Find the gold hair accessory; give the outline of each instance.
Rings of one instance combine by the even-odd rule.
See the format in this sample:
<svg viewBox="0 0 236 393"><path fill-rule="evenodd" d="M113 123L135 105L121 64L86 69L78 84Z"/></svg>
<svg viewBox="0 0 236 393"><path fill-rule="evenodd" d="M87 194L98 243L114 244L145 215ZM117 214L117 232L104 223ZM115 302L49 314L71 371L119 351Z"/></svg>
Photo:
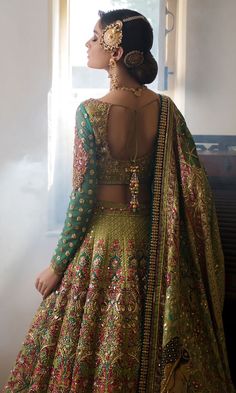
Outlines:
<svg viewBox="0 0 236 393"><path fill-rule="evenodd" d="M122 21L118 20L117 21L105 27L102 33L100 40L100 44L103 48L105 50L112 51L119 48L120 44L121 44L123 35L122 32L122 28L123 24Z"/></svg>
<svg viewBox="0 0 236 393"><path fill-rule="evenodd" d="M127 53L124 58L124 62L128 69L129 68L134 68L140 66L144 61L144 57L143 52L142 52L138 50L134 50Z"/></svg>
<svg viewBox="0 0 236 393"><path fill-rule="evenodd" d="M146 21L148 20L143 16L141 15L135 15L137 16L128 17L124 19L123 18L123 22L126 22L138 19L142 19Z"/></svg>
<svg viewBox="0 0 236 393"><path fill-rule="evenodd" d="M122 41L123 34L122 33L123 22L127 22L139 19L141 19L149 23L145 17L141 15L137 15L131 17L125 18L121 21L122 20L117 20L116 22L112 23L105 27L102 33L102 35L100 39L100 44L103 48L104 50L113 51L116 49L118 49Z"/></svg>

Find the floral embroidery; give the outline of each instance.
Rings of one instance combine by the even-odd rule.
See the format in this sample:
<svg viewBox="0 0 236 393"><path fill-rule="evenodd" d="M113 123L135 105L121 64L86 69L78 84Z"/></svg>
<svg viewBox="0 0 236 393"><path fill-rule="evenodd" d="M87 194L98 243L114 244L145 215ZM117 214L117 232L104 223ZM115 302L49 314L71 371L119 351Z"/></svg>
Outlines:
<svg viewBox="0 0 236 393"><path fill-rule="evenodd" d="M88 120L88 116L83 106L79 105L76 115L76 119L74 157L73 174L73 190L71 194L64 227L61 235L54 255L51 261L52 268L59 274L63 273L73 258L84 238L87 226L92 214L94 203L95 205L96 194L95 190L96 186L96 162L95 157L96 151L95 147L93 130Z"/></svg>
<svg viewBox="0 0 236 393"><path fill-rule="evenodd" d="M118 214L107 211L99 211L92 219L86 235L80 248L65 273L59 288L43 301L34 319L5 389L6 393L20 391L48 393L106 393L126 392L136 393L137 389L141 343L141 318L143 314L144 297L143 286L145 279L148 250L148 240L150 216L146 214L134 215L128 211L122 212Z"/></svg>
<svg viewBox="0 0 236 393"><path fill-rule="evenodd" d="M75 126L74 152L73 171L73 189L75 190L79 190L84 179L84 176L86 172L89 156L87 152L85 150L83 146L83 142L81 138L79 138L77 129Z"/></svg>
<svg viewBox="0 0 236 393"><path fill-rule="evenodd" d="M88 99L84 104L89 115L89 119L93 126L95 136L97 164L98 166L98 183L103 184L129 184L130 178L130 171L129 169L131 164L130 160L119 160L112 157L107 138L107 125L111 104L93 99ZM139 178L142 183L146 183L150 182L153 166L152 154L148 154L140 157L136 160L140 168Z"/></svg>

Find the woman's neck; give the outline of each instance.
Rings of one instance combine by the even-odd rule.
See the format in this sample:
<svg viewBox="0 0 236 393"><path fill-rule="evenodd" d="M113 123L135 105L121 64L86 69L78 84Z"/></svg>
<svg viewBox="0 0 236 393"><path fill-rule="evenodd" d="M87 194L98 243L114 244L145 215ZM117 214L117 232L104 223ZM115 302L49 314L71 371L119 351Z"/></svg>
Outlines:
<svg viewBox="0 0 236 393"><path fill-rule="evenodd" d="M135 79L130 76L126 70L121 67L117 66L116 72L117 80L117 86L120 87L135 88L135 89L140 87L141 85ZM112 81L110 81L110 90L112 90ZM114 88L113 89L114 91Z"/></svg>

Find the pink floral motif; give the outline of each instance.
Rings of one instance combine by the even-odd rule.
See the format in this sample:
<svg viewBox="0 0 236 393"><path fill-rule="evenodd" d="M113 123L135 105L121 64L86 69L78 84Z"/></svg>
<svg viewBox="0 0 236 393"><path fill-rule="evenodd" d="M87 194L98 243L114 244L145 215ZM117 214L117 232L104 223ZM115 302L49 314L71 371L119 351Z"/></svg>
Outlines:
<svg viewBox="0 0 236 393"><path fill-rule="evenodd" d="M80 189L81 186L83 182L87 167L89 156L88 158L88 154L85 150L83 145L83 141L78 135L78 131L76 127L75 129L74 150L73 171L73 189L76 190Z"/></svg>
<svg viewBox="0 0 236 393"><path fill-rule="evenodd" d="M126 238L121 241L114 232L117 224L115 220L100 236L100 230L91 229L87 234L80 248L65 273L60 286L41 304L28 333L4 391L8 393L17 391L59 393L108 393L126 392L133 393L137 391L141 344L141 320L143 312L145 294L143 288L146 269L148 251L148 227L141 223L136 228L136 235L129 235L129 230Z"/></svg>
<svg viewBox="0 0 236 393"><path fill-rule="evenodd" d="M169 287L171 283L171 274L169 273L166 274L166 279L167 287Z"/></svg>

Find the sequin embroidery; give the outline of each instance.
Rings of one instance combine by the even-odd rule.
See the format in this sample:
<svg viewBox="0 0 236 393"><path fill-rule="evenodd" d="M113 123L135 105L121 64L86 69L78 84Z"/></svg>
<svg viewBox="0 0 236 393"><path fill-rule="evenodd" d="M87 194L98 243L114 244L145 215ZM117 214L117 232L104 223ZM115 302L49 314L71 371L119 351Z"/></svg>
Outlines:
<svg viewBox="0 0 236 393"><path fill-rule="evenodd" d="M83 141L79 138L77 129L75 126L74 152L73 171L73 189L76 190L80 189L82 183L86 172L89 156L87 152L85 150L83 146Z"/></svg>
<svg viewBox="0 0 236 393"><path fill-rule="evenodd" d="M93 99L89 99L84 102L91 123L92 123L94 131L96 147L97 152L96 152L98 172L98 184L129 184L130 180L130 168L133 163L129 160L119 160L112 157L107 138L107 123L111 104L110 104ZM140 169L139 174L140 183L150 183L153 166L152 154L148 154L136 159L136 161Z"/></svg>

